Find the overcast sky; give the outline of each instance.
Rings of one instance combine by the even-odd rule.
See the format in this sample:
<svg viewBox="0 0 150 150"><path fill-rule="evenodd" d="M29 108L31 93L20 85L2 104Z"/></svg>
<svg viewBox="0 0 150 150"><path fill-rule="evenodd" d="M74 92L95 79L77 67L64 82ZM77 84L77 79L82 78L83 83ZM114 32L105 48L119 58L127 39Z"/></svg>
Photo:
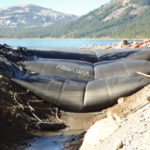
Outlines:
<svg viewBox="0 0 150 150"><path fill-rule="evenodd" d="M13 6L23 4L33 4L49 8L62 12L71 14L80 15L78 16L85 14L94 9L95 9L108 2L112 0L0 0L0 8L10 7Z"/></svg>

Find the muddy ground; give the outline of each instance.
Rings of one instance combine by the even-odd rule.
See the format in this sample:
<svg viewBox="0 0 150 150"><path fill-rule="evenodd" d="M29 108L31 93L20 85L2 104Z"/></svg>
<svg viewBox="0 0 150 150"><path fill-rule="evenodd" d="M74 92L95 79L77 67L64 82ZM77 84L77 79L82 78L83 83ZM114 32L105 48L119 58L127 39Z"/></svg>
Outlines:
<svg viewBox="0 0 150 150"><path fill-rule="evenodd" d="M54 121L59 116L60 112L60 111L49 104L45 102L28 91L22 88L13 82L8 79L4 77L0 77L0 149L3 150L15 150L19 145L19 149L22 149L27 146L27 142L22 142L33 137L32 132L39 130L39 129L36 124L37 120L33 115L30 110L30 106L32 106L35 110L34 114L35 113L41 120L46 121Z"/></svg>

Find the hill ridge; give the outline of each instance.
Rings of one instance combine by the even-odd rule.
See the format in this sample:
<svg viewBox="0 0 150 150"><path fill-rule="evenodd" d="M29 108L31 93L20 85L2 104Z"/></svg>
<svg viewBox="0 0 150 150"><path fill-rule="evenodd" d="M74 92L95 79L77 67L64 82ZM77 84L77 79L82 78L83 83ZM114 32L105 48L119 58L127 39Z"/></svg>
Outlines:
<svg viewBox="0 0 150 150"><path fill-rule="evenodd" d="M118 0L113 0L108 3L92 11L87 14L77 18L75 18L72 20L68 20L64 22L55 22L54 24L43 26L40 25L36 27L14 29L12 32L10 29L6 29L8 33L4 33L1 28L0 31L0 37L17 37L21 38L28 37L34 37L43 38L43 37L62 38L107 38L105 37L112 38L150 38L150 1L148 0L122 0L124 1Z"/></svg>
<svg viewBox="0 0 150 150"><path fill-rule="evenodd" d="M76 16L75 15L58 12L58 11L47 8L44 8L44 7L31 4L23 4L21 5L16 5L12 7L2 8L0 10L0 27L7 27L11 28L22 27L30 27L40 25L48 25L58 22L60 22L76 18Z"/></svg>

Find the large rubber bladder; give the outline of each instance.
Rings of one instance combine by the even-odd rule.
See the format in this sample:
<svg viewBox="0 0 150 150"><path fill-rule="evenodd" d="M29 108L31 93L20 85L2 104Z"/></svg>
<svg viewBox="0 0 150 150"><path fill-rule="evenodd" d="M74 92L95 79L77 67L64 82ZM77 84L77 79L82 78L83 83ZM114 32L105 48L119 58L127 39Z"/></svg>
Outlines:
<svg viewBox="0 0 150 150"><path fill-rule="evenodd" d="M145 60L150 60L150 48L129 49L120 49L102 50L86 50L74 49L58 50L48 49L44 50L40 49L30 49L23 47L14 47L16 48L6 45L0 45L0 55L2 55L9 60L16 62L20 60L32 60L38 58L42 58L61 59L74 60L85 61L93 63L104 61L120 59L129 58L133 58Z"/></svg>
<svg viewBox="0 0 150 150"><path fill-rule="evenodd" d="M99 111L106 108L116 104L119 97L130 95L142 88L146 85L150 83L150 79L146 77L136 74L136 72L150 73L150 51L147 49L125 50L101 50L97 51L63 50L51 50L47 51L37 50L30 50L23 48L17 49L4 45L0 47L0 73L6 76L18 84L25 88L29 90L44 100L63 110L73 112L88 112Z"/></svg>
<svg viewBox="0 0 150 150"><path fill-rule="evenodd" d="M27 54L28 58L34 59L39 58L46 58L59 59L76 60L85 61L93 63L104 61L120 59L127 58L133 58L146 60L150 60L150 48L141 48L139 49L120 49L102 50L80 50L78 49L74 50L70 49L64 50L53 50L49 49L45 50L36 50L28 49L26 52L26 56Z"/></svg>
<svg viewBox="0 0 150 150"><path fill-rule="evenodd" d="M13 78L12 80L19 84L23 87L29 90L46 101L52 104L57 107L62 109L66 111L75 112L90 112L99 111L103 109L113 105L117 103L117 99L120 97L129 95L140 89L144 86L150 83L150 79L139 75L133 75L119 76L107 78L98 79L89 81L88 82L83 80L71 80L67 79L57 76L46 76L32 75L27 76L23 79L24 78Z"/></svg>
<svg viewBox="0 0 150 150"><path fill-rule="evenodd" d="M54 75L63 76L67 78L73 78L86 80L90 80L102 78L111 77L118 75L126 75L138 72L149 73L150 73L150 62L145 60L131 59L124 59L108 61L101 62L93 64L91 63L80 61L71 60L57 59L34 59L36 60L29 61L25 61L18 63L24 68L29 71L41 74Z"/></svg>

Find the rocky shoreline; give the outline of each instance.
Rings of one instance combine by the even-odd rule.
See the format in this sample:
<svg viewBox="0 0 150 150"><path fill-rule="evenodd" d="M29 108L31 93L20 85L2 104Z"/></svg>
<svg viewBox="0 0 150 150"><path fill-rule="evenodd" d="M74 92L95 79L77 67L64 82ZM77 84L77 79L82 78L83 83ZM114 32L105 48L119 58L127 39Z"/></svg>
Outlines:
<svg viewBox="0 0 150 150"><path fill-rule="evenodd" d="M92 126L90 128L85 135L84 140L80 149L81 150L109 150L107 149L116 150L149 150L150 148L149 140L150 136L150 114L150 85L145 86L143 89L132 95L127 97L123 97L118 100L118 104L103 111L106 115L105 115L104 119L101 119L101 116L97 116L97 122Z"/></svg>
<svg viewBox="0 0 150 150"><path fill-rule="evenodd" d="M148 39L146 40L137 42L135 41L130 41L124 40L120 42L109 45L94 45L96 44L92 45L89 45L81 47L79 48L82 49L86 49L93 50L104 49L108 50L106 49L113 49L111 48L116 49L123 49L127 48L127 49L131 48L130 49L134 48L149 47L150 47L150 40Z"/></svg>

